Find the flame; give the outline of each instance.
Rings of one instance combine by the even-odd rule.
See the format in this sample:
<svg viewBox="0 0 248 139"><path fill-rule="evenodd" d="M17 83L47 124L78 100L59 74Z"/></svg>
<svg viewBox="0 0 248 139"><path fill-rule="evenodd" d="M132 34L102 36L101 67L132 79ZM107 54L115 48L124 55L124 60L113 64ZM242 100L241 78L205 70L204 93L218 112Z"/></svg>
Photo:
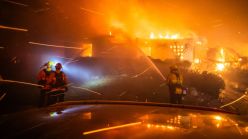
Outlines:
<svg viewBox="0 0 248 139"><path fill-rule="evenodd" d="M92 44L90 43L85 43L87 44L83 44L82 47L83 50L80 55L82 57L92 57L93 50L92 49Z"/></svg>
<svg viewBox="0 0 248 139"><path fill-rule="evenodd" d="M179 35L178 34L174 34L173 36L172 34L170 39L178 39L179 37Z"/></svg>
<svg viewBox="0 0 248 139"><path fill-rule="evenodd" d="M176 128L172 126L167 126L168 129L173 130Z"/></svg>
<svg viewBox="0 0 248 139"><path fill-rule="evenodd" d="M149 128L163 129L167 129L172 130L176 129L176 127L171 125L166 125L152 124L147 124L146 127Z"/></svg>
<svg viewBox="0 0 248 139"><path fill-rule="evenodd" d="M199 58L195 58L194 61L195 64L199 64L200 63L200 59Z"/></svg>
<svg viewBox="0 0 248 139"><path fill-rule="evenodd" d="M147 124L147 128L151 128L151 124Z"/></svg>
<svg viewBox="0 0 248 139"><path fill-rule="evenodd" d="M156 36L152 31L150 34L150 39L165 39L172 40L181 39L180 35L178 34L168 34L168 33L165 35L161 34L163 33L158 33Z"/></svg>
<svg viewBox="0 0 248 139"><path fill-rule="evenodd" d="M245 129L246 132L248 132L248 125Z"/></svg>
<svg viewBox="0 0 248 139"><path fill-rule="evenodd" d="M155 37L153 31L150 35L150 39L154 39Z"/></svg>
<svg viewBox="0 0 248 139"><path fill-rule="evenodd" d="M220 63L216 64L216 70L219 71L223 71L225 69L225 65L223 63Z"/></svg>
<svg viewBox="0 0 248 139"><path fill-rule="evenodd" d="M220 50L220 54L218 59L217 57L217 61L218 61L220 62L216 64L216 70L219 71L223 71L225 68L225 55L224 50L222 47Z"/></svg>
<svg viewBox="0 0 248 139"><path fill-rule="evenodd" d="M224 56L224 49L222 47L220 51L221 56Z"/></svg>
<svg viewBox="0 0 248 139"><path fill-rule="evenodd" d="M214 119L218 121L221 121L223 118L221 116L217 115L213 117L215 118Z"/></svg>
<svg viewBox="0 0 248 139"><path fill-rule="evenodd" d="M220 50L220 58L218 60L222 62L225 62L225 58L224 49L222 47Z"/></svg>

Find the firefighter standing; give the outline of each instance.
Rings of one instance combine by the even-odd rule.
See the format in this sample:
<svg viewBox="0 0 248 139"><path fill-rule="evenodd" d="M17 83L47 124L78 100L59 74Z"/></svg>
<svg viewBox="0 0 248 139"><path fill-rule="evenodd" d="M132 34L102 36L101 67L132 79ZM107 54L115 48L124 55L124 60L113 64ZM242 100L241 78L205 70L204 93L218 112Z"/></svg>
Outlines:
<svg viewBox="0 0 248 139"><path fill-rule="evenodd" d="M61 72L62 66L62 64L61 63L57 63L55 67L56 71L55 69L54 75L55 81L52 87L53 87L54 91L55 90L53 94L54 96L55 94L56 98L58 97L59 102L63 102L64 100L64 93L68 90L67 85L67 79L65 74L62 70Z"/></svg>
<svg viewBox="0 0 248 139"><path fill-rule="evenodd" d="M167 84L169 88L170 98L170 103L177 104L181 104L182 102L183 88L182 84L183 82L183 78L181 74L178 69L178 67L174 65L170 67L170 73L167 78Z"/></svg>
<svg viewBox="0 0 248 139"><path fill-rule="evenodd" d="M37 78L38 80L38 84L44 86L41 89L40 93L39 106L39 107L46 106L48 102L48 97L47 92L48 92L52 89L52 85L54 84L53 75L54 71L52 69L52 61L51 63L50 61L43 65L45 66L42 67L46 67L42 69L39 73Z"/></svg>

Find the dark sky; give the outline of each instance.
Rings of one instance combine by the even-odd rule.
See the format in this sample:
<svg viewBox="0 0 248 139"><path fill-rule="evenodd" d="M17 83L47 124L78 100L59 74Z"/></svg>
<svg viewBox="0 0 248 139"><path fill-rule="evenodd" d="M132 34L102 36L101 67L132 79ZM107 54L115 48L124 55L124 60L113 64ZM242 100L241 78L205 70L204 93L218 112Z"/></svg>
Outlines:
<svg viewBox="0 0 248 139"><path fill-rule="evenodd" d="M0 29L1 40L0 45L9 40L19 40L16 38L20 36L28 41L37 40L49 42L64 41L80 41L82 38L109 31L113 27L119 27L132 35L140 33L146 34L149 32L159 30L184 33L185 32L192 32L207 39L209 47L214 47L220 45L226 47L238 47L241 51L246 50L248 39L248 16L248 1L246 0L100 0L45 0L12 0L25 5L14 4L4 0L0 0L0 25L19 27L28 29L28 32L18 32Z"/></svg>

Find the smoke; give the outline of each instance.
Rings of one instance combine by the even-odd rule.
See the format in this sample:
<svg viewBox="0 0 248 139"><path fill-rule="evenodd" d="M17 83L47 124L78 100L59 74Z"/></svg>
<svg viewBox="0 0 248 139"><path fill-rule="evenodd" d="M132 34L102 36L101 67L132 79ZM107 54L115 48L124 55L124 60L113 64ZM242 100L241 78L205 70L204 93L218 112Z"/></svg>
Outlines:
<svg viewBox="0 0 248 139"><path fill-rule="evenodd" d="M61 1L54 1L50 0L50 6L55 8L55 10L66 17L74 25L67 28L73 29L75 33L80 32L77 34L87 34L84 36L106 35L110 33L114 34L123 33L133 38L148 38L151 32L155 34L179 34L183 36L196 38L200 36L204 36L204 42L208 42L209 47L213 47L218 45L222 47L230 47L226 45L246 44L247 33L246 18L246 1L226 1L222 0L218 1L212 0L207 1L201 0L198 1L192 0L185 1L181 0L158 0L154 1L150 0L95 0L87 1L89 0ZM243 50L244 45L237 47L237 50Z"/></svg>
<svg viewBox="0 0 248 139"><path fill-rule="evenodd" d="M137 37L141 38L148 37L152 31L156 34L161 33L184 33L191 30L184 24L182 13L185 12L180 10L169 2L158 1L133 0L127 0L123 1L115 0L104 0L100 1L96 0L91 0L90 2L85 0L86 1L76 1L74 4L70 1L51 1L51 7L53 7L62 14L70 20L78 24L78 31L87 32L91 32L88 34L109 34L110 31L114 33L121 32L127 34L132 37ZM70 28L74 28L71 25Z"/></svg>
<svg viewBox="0 0 248 139"><path fill-rule="evenodd" d="M110 30L119 31L124 32L132 37L144 38L148 38L151 32L154 32L155 34L164 33L162 34L171 33L176 33L180 32L183 33L187 32L184 24L180 18L178 18L179 15L176 10L168 9L164 6L160 6L158 2L135 0L119 1L107 0L100 8L100 10L105 12L105 16L104 16L102 21L104 21ZM178 15L173 17L172 13Z"/></svg>

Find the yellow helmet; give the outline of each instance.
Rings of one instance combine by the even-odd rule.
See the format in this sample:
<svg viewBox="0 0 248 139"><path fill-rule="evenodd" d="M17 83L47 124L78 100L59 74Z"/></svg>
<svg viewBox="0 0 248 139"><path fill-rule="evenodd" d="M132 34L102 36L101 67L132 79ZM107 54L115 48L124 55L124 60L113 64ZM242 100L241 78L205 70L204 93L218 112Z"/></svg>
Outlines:
<svg viewBox="0 0 248 139"><path fill-rule="evenodd" d="M50 71L52 68L53 62L52 61L48 61L48 62L44 64L41 68L43 68L44 70L44 68L48 71Z"/></svg>
<svg viewBox="0 0 248 139"><path fill-rule="evenodd" d="M47 69L48 68L51 68L53 64L53 62L52 61L48 61L46 64Z"/></svg>

